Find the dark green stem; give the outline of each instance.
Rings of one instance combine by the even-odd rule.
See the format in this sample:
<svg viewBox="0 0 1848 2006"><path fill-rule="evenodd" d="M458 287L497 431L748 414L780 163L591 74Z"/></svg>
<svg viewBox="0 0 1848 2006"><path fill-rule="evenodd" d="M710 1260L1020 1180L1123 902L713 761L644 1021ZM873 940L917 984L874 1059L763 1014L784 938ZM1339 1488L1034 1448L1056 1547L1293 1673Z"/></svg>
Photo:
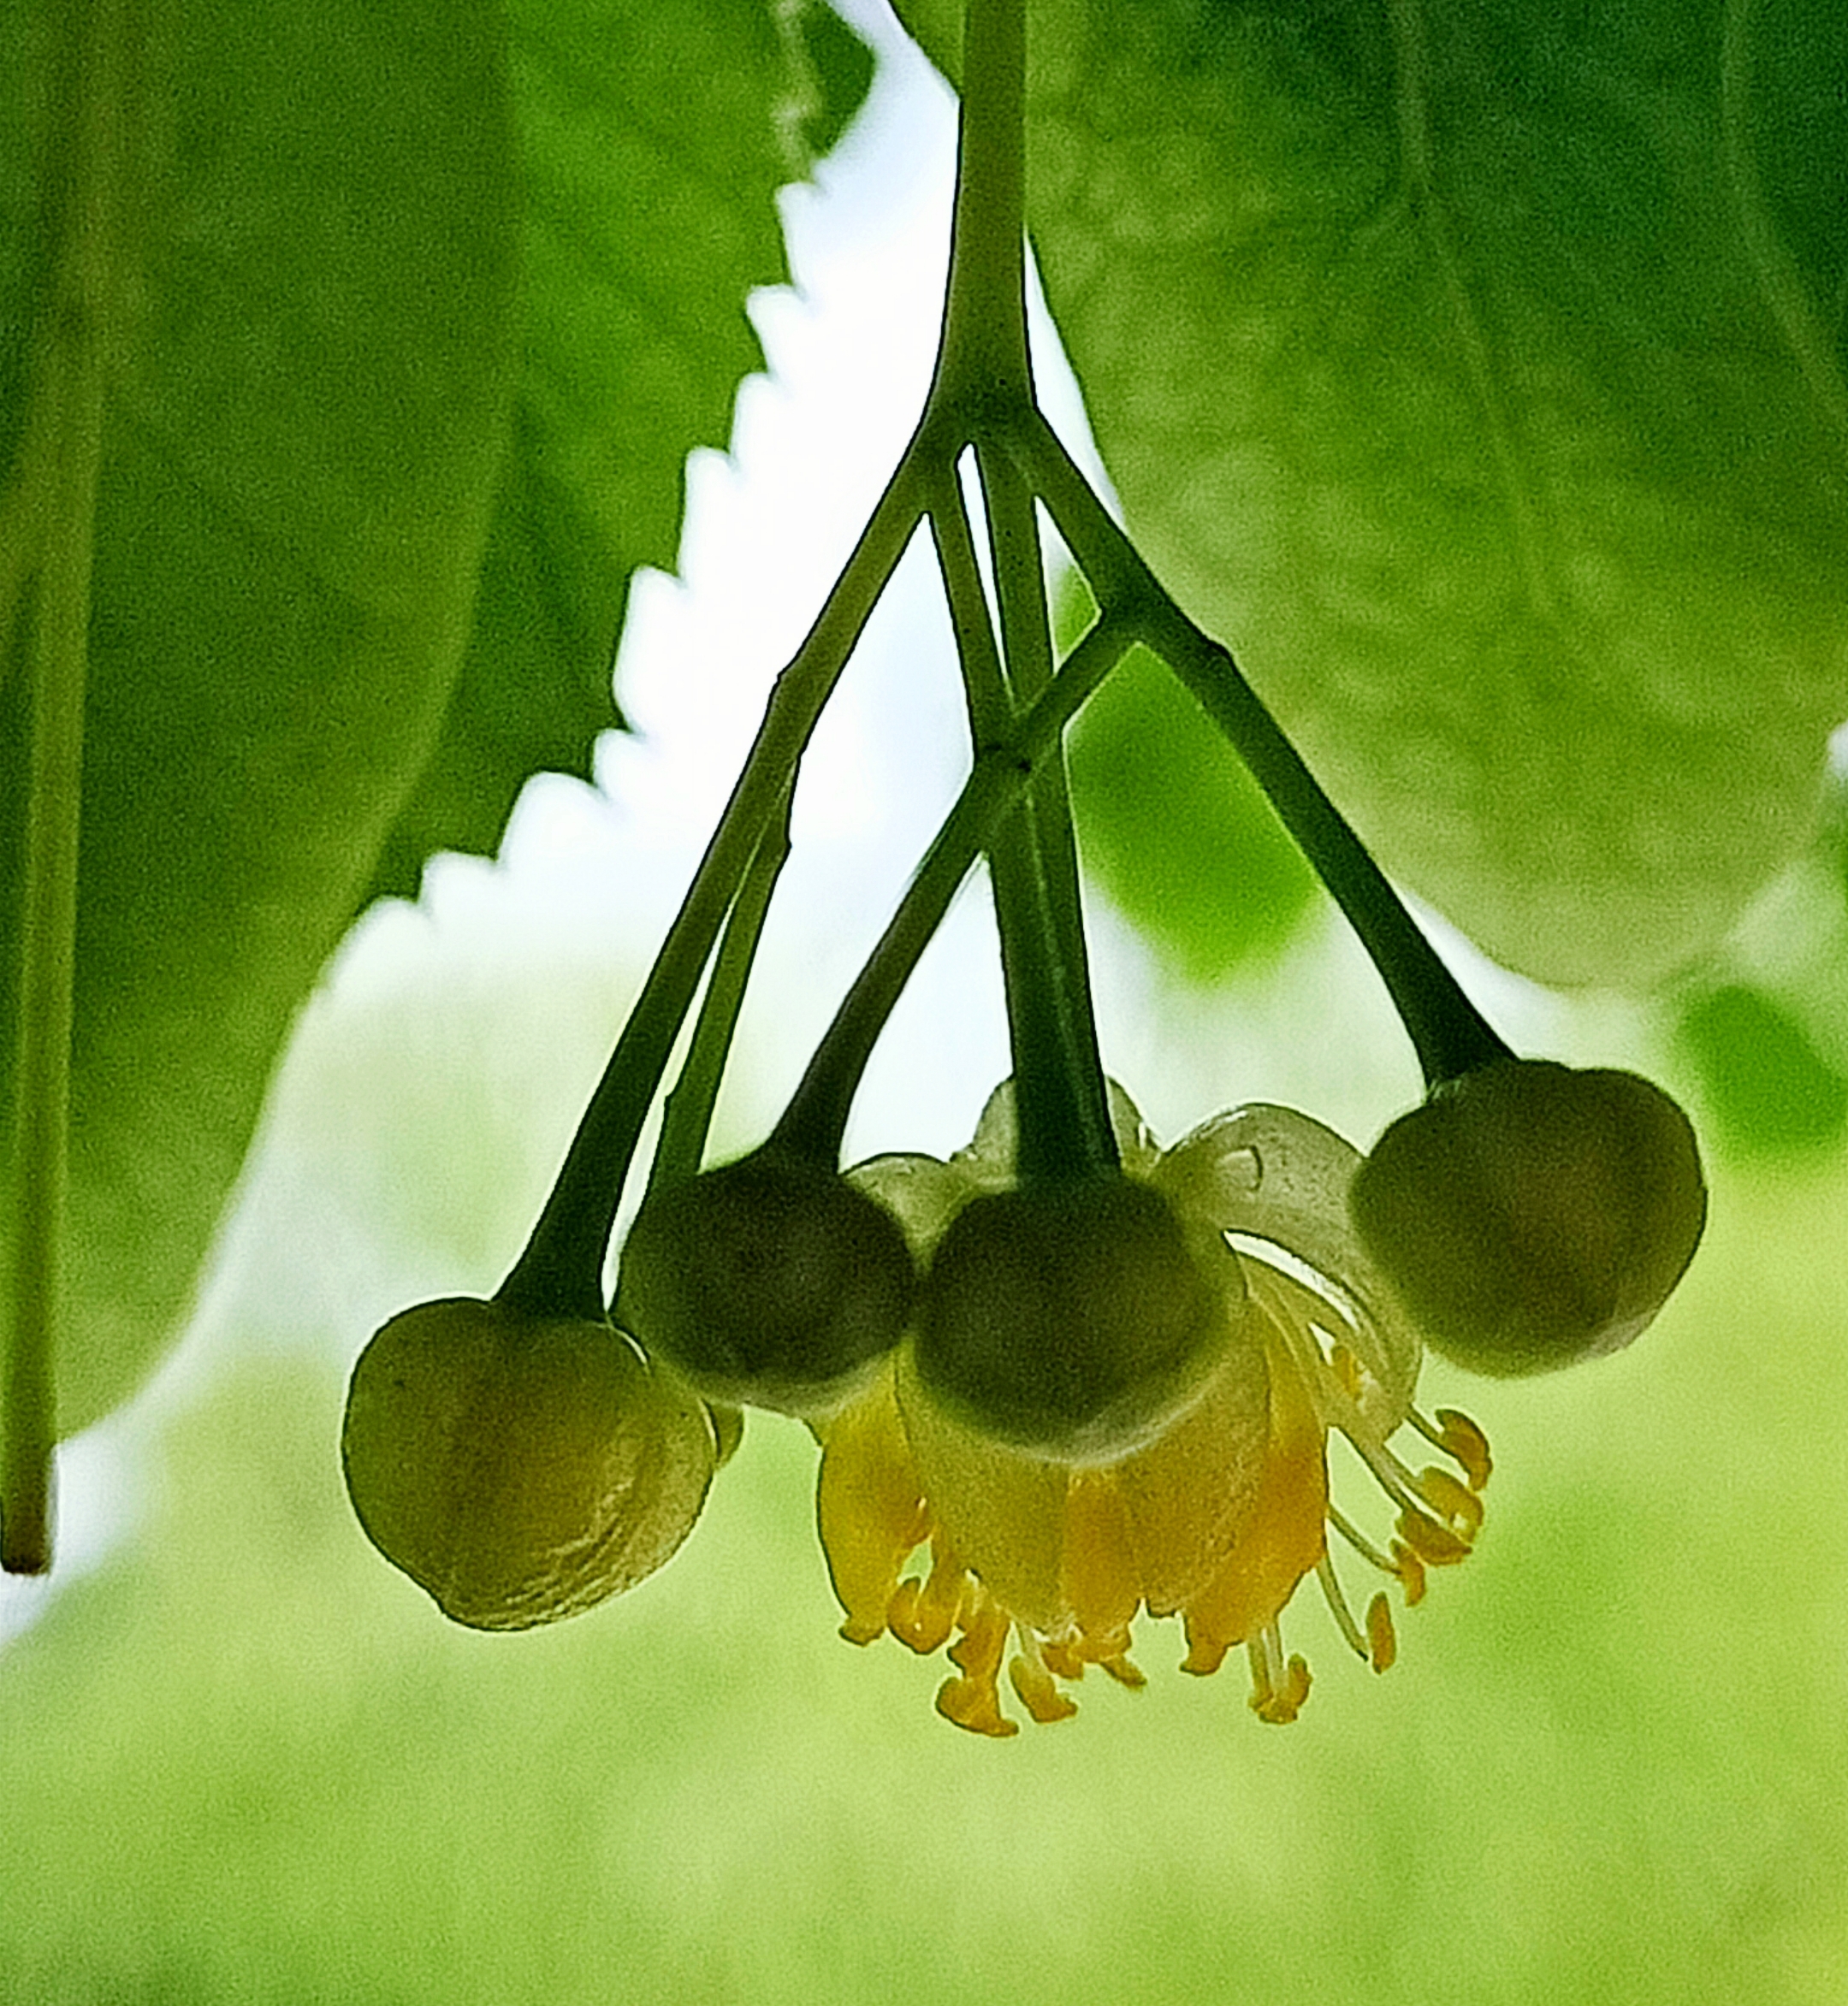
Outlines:
<svg viewBox="0 0 1848 2006"><path fill-rule="evenodd" d="M601 1316L603 1263L634 1151L688 1009L739 884L795 772L819 716L921 516L922 428L903 457L804 642L778 679L749 754L684 899L578 1127L561 1169L526 1246L497 1294L499 1300L539 1316Z"/></svg>
<svg viewBox="0 0 1848 2006"><path fill-rule="evenodd" d="M1065 725L1127 651L1134 637L1124 626L1105 616L1086 634L1041 697L1011 725L1007 737L980 749L967 781L930 846L898 908L824 1035L772 1138L773 1142L830 1165L837 1162L850 1105L875 1043L907 982L981 849L1016 808L1037 769L1054 754Z"/></svg>
<svg viewBox="0 0 1848 2006"><path fill-rule="evenodd" d="M1176 606L1105 507L1037 410L1018 420L1014 449L1104 609L1130 618L1148 646L1165 661L1234 746L1372 958L1412 1039L1429 1088L1513 1054L1457 984L1349 825L1327 796L1223 645L1205 636Z"/></svg>
<svg viewBox="0 0 1848 2006"><path fill-rule="evenodd" d="M1057 850L1038 810L1038 780L997 829L987 848L1003 969L1019 1124L1021 1175L1028 1181L1081 1175L1115 1166L1117 1161L1092 1018L1073 867L1069 904L1060 911L1045 853ZM978 751L1006 737L1017 712L1017 688L996 644L961 486L953 471L934 488L931 520L968 701L972 737ZM1040 628L1038 681L1042 688L1050 672L1050 630ZM1002 605L1022 624L1019 580L1013 577ZM1032 677L1033 648L1024 649Z"/></svg>
<svg viewBox="0 0 1848 2006"><path fill-rule="evenodd" d="M1025 0L967 0L956 193L944 325L927 408L974 413L988 406L1031 404L1033 393L1025 317Z"/></svg>
<svg viewBox="0 0 1848 2006"><path fill-rule="evenodd" d="M665 1103L661 1133L649 1174L649 1187L695 1174L700 1167L723 1074L774 887L790 853L790 816L793 790L787 788L765 831L727 917L684 1063Z"/></svg>
<svg viewBox="0 0 1848 2006"><path fill-rule="evenodd" d="M1015 1041L1015 1081L1019 1133L1019 1174L1026 1182L1115 1169L1119 1164L1093 1009L1076 849L1062 746L1052 749L991 853ZM977 462L984 489L1010 696L1015 708L1035 701L1052 677L1052 645L1035 498L1008 456L978 442ZM1004 874L1017 880L1004 898Z"/></svg>
<svg viewBox="0 0 1848 2006"><path fill-rule="evenodd" d="M56 272L37 358L27 435L43 447L21 477L38 486L30 543L38 561L27 666L31 735L20 919L14 1127L7 1193L16 1223L1 1311L3 1425L0 1429L0 1566L13 1573L44 1572L51 1564L51 1470L56 1433L56 1362L66 1293L64 1263L84 725L96 505L103 453L106 368L114 332L113 249L123 106L120 9L110 0L69 11L61 112L66 144Z"/></svg>

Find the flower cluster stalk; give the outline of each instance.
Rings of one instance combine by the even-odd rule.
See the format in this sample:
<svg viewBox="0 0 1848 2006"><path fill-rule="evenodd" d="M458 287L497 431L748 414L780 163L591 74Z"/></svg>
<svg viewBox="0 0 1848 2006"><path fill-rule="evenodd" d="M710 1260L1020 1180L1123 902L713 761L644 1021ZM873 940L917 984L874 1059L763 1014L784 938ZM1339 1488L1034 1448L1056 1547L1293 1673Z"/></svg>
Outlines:
<svg viewBox="0 0 1848 2006"><path fill-rule="evenodd" d="M726 922L686 1057L674 1086L665 1099L661 1134L650 1171L650 1185L696 1172L699 1166L758 944L774 889L791 849L790 822L794 790L787 786L749 863Z"/></svg>
<svg viewBox="0 0 1848 2006"><path fill-rule="evenodd" d="M914 530L929 522L966 689L974 760L970 782L812 1062L775 1133L779 1145L832 1166L872 1044L979 845L988 857L1006 991L1022 1178L1035 1183L1115 1169L1118 1160L1093 1010L1076 854L1059 732L1133 641L1165 659L1241 754L1377 961L1432 1084L1506 1055L1221 645L1204 635L1164 591L1051 432L1034 397L1025 314L1025 15L1023 0L969 0L951 259L939 354L922 414L891 482L803 647L779 679L755 741L685 899L584 1115L549 1200L498 1299L542 1315L593 1315L601 1307L603 1258L636 1147L722 929L726 936L668 1115L654 1181L696 1169L755 946L786 847L787 808L813 728ZM1099 625L1055 678L1039 512L1045 507L1103 609ZM969 458L980 487L987 574L962 482Z"/></svg>
<svg viewBox="0 0 1848 2006"><path fill-rule="evenodd" d="M848 1114L874 1044L913 972L981 849L992 843L998 825L1012 814L1057 748L1062 730L1128 649L1131 638L1122 624L1105 620L1096 624L1076 646L1040 698L1014 722L1005 740L984 749L915 873L897 910L825 1033L775 1130L772 1140L800 1154L831 1163L838 1158Z"/></svg>
<svg viewBox="0 0 1848 2006"><path fill-rule="evenodd" d="M68 157L58 229L60 251L50 315L40 338L25 454L18 476L23 562L36 565L36 589L21 595L30 624L26 658L31 733L17 976L19 1034L13 1058L15 1112L7 1195L17 1228L0 1305L3 1425L0 1425L0 1566L11 1572L44 1572L52 1562L51 1464L56 1430L56 1362L65 1304L63 1246L68 1183L71 1048L74 1027L82 762L96 506L102 459L106 373L113 334L111 270L122 88L117 6L104 0L71 15L66 58Z"/></svg>
<svg viewBox="0 0 1848 2006"><path fill-rule="evenodd" d="M760 729L686 895L588 1106L533 1233L496 1299L537 1315L598 1315L601 1310L603 1261L634 1151L712 950L769 820L788 790L822 710L921 518L920 440L915 436L803 642L776 681Z"/></svg>

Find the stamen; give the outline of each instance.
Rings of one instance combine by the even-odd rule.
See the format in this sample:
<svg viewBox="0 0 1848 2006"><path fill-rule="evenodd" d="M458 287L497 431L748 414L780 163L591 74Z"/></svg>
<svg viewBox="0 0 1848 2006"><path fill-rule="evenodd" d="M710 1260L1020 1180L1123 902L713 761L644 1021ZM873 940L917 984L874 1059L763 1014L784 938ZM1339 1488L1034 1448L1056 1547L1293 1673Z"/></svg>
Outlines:
<svg viewBox="0 0 1848 2006"><path fill-rule="evenodd" d="M1077 1711L1076 1702L1059 1690L1040 1651L1037 1638L1024 1625L1016 1626L1021 1650L1010 1662L1009 1676L1015 1692L1036 1723L1049 1724L1072 1717Z"/></svg>
<svg viewBox="0 0 1848 2006"><path fill-rule="evenodd" d="M946 1681L935 1698L939 1713L956 1725L998 1739L1017 1734L1019 1724L1000 1713L997 1678L1011 1624L1006 1612L978 1591L968 1629L948 1654L963 1676Z"/></svg>
<svg viewBox="0 0 1848 2006"><path fill-rule="evenodd" d="M1130 1689L1140 1689L1147 1684L1146 1675L1125 1655L1120 1654L1096 1660L1107 1675L1121 1685Z"/></svg>
<svg viewBox="0 0 1848 2006"><path fill-rule="evenodd" d="M1041 1658L1052 1673L1059 1678L1074 1682L1082 1679L1086 1661L1079 1654L1077 1636L1074 1636L1059 1639L1035 1639Z"/></svg>
<svg viewBox="0 0 1848 2006"><path fill-rule="evenodd" d="M1247 1646L1253 1689L1248 1702L1252 1711L1263 1719L1276 1696L1270 1672L1266 1633L1261 1633L1247 1641Z"/></svg>
<svg viewBox="0 0 1848 2006"><path fill-rule="evenodd" d="M1330 1526L1352 1546L1361 1557L1380 1571L1389 1575L1398 1575L1400 1570L1395 1560L1366 1537L1331 1504L1327 1508L1326 1515Z"/></svg>
<svg viewBox="0 0 1848 2006"><path fill-rule="evenodd" d="M1430 1521L1426 1509L1427 1504L1411 1470L1385 1446L1348 1436L1349 1441L1401 1514L1401 1530L1403 1533L1403 1514ZM1432 1555L1421 1547L1418 1548L1424 1559L1430 1559ZM1466 1544L1455 1557L1460 1559L1468 1550Z"/></svg>
<svg viewBox="0 0 1848 2006"><path fill-rule="evenodd" d="M1369 1656L1368 1644L1354 1618L1346 1600L1330 1557L1325 1553L1315 1570L1330 1610L1349 1647L1363 1659Z"/></svg>
<svg viewBox="0 0 1848 2006"><path fill-rule="evenodd" d="M1280 1629L1274 1621L1248 1642L1247 1648L1253 1674L1253 1689L1248 1704L1259 1719L1270 1725L1287 1725L1295 1720L1310 1689L1311 1679L1305 1659L1294 1654L1284 1663Z"/></svg>
<svg viewBox="0 0 1848 2006"><path fill-rule="evenodd" d="M1421 1471L1416 1488L1433 1510L1466 1544L1473 1541L1484 1522L1484 1506L1478 1494L1441 1468L1431 1466Z"/></svg>
<svg viewBox="0 0 1848 2006"><path fill-rule="evenodd" d="M1417 1554L1396 1540L1391 1550L1395 1565L1393 1570L1401 1580L1406 1604L1408 1607L1415 1606L1424 1599L1427 1586L1424 1564Z"/></svg>
<svg viewBox="0 0 1848 2006"><path fill-rule="evenodd" d="M1346 1344L1336 1344L1329 1358L1330 1367L1350 1399L1358 1408L1362 1396L1361 1369L1356 1354Z"/></svg>
<svg viewBox="0 0 1848 2006"><path fill-rule="evenodd" d="M928 1655L942 1646L963 1615L966 1600L965 1569L941 1540L933 1542L932 1567L927 1581L921 1584L914 1577L900 1581L888 1608L887 1624L892 1635L920 1655Z"/></svg>
<svg viewBox="0 0 1848 2006"><path fill-rule="evenodd" d="M1383 1672L1390 1668L1396 1657L1396 1639L1389 1603L1385 1594L1381 1592L1375 1595L1369 1605L1366 1618L1366 1630L1371 1662L1376 1672Z"/></svg>
<svg viewBox="0 0 1848 2006"><path fill-rule="evenodd" d="M1440 1408L1436 1411L1436 1419L1443 1432L1438 1444L1464 1468L1471 1490L1479 1492L1485 1488L1494 1466L1490 1447L1483 1429L1468 1417L1455 1409Z"/></svg>
<svg viewBox="0 0 1848 2006"><path fill-rule="evenodd" d="M1407 1547L1426 1565L1438 1566L1455 1565L1470 1556L1470 1545L1438 1521L1415 1509L1401 1512L1395 1528Z"/></svg>
<svg viewBox="0 0 1848 2006"><path fill-rule="evenodd" d="M1282 1725L1294 1721L1311 1689L1312 1679L1305 1658L1298 1653L1289 1657L1284 1684L1278 1695L1278 1707L1272 1718L1276 1724Z"/></svg>
<svg viewBox="0 0 1848 2006"><path fill-rule="evenodd" d="M1231 1647L1229 1640L1196 1636L1190 1630L1188 1639L1189 1648L1179 1669L1190 1675L1202 1677L1211 1676L1218 1671Z"/></svg>

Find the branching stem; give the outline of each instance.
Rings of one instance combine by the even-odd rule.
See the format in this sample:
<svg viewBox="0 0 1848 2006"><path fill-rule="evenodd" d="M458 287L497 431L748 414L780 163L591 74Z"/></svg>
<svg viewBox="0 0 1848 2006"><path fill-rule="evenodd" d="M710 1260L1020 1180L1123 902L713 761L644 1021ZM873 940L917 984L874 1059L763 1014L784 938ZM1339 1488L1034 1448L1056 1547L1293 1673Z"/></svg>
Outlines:
<svg viewBox="0 0 1848 2006"><path fill-rule="evenodd" d="M820 1041L773 1135L773 1141L815 1160L837 1161L849 1111L874 1044L907 982L981 849L991 842L997 825L1015 812L1036 773L1055 754L1062 731L1133 643L1134 636L1124 624L1105 618L1093 624L1038 701L1011 724L1007 737L984 747L893 916Z"/></svg>
<svg viewBox="0 0 1848 2006"><path fill-rule="evenodd" d="M1025 0L968 0L962 108L951 264L939 352L923 412L898 468L803 647L783 673L720 824L587 1110L532 1235L500 1296L542 1315L598 1314L609 1236L639 1137L722 926L728 930L664 1133L659 1175L696 1169L764 911L787 843L786 814L803 754L821 710L921 518L930 518L968 694L974 761L968 784L804 1075L774 1139L824 1161L837 1157L851 1099L878 1033L980 846L988 849L1002 946L1025 1178L1059 1178L1113 1167L1117 1160L1091 1003L1075 844L1059 741L1064 724L1135 639L1164 658L1234 743L1379 966L1432 1085L1507 1052L1453 979L1225 651L1182 615L1101 505L1040 414L1034 398L1025 316ZM1091 583L1103 617L1055 678L1037 510L1042 501ZM981 483L996 602L992 614L958 469L971 447Z"/></svg>
<svg viewBox="0 0 1848 2006"><path fill-rule="evenodd" d="M790 785L821 711L920 520L923 507L920 427L803 642L776 682L761 725L699 867L583 1117L556 1181L525 1247L499 1292L499 1299L537 1315L593 1317L602 1312L602 1264L634 1151L716 938L771 816Z"/></svg>
<svg viewBox="0 0 1848 2006"><path fill-rule="evenodd" d="M1026 413L1015 443L1022 466L1046 505L1102 607L1132 619L1149 648L1169 665L1237 751L1373 959L1417 1052L1428 1087L1513 1055L1460 987L1349 825L1328 797L1223 645L1204 634L1177 607L1101 503L1042 415Z"/></svg>
<svg viewBox="0 0 1848 2006"><path fill-rule="evenodd" d="M649 1174L649 1187L696 1173L700 1167L720 1085L774 887L790 853L790 820L793 790L786 787L744 875L724 927L685 1061L665 1104L661 1133Z"/></svg>

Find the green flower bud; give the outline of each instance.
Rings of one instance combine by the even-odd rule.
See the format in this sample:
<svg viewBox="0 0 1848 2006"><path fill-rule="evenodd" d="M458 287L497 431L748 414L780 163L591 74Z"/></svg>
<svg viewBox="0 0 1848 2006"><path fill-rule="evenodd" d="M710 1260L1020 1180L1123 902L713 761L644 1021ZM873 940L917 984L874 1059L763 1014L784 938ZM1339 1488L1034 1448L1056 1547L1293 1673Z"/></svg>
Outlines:
<svg viewBox="0 0 1848 2006"><path fill-rule="evenodd" d="M643 1203L622 1252L619 1313L649 1355L666 1358L712 1402L756 1405L815 1419L860 1389L871 1366L894 1347L904 1327L915 1281L914 1262L899 1227L880 1204L839 1177L798 1158L763 1151L654 1194Z"/></svg>
<svg viewBox="0 0 1848 2006"><path fill-rule="evenodd" d="M1390 1126L1354 1175L1350 1204L1359 1234L1439 1352L1470 1370L1499 1377L1552 1370L1623 1348L1648 1326L1689 1264L1704 1228L1706 1194L1693 1129L1678 1104L1649 1081L1626 1071L1573 1069L1543 1060L1494 1062L1446 1085Z"/></svg>
<svg viewBox="0 0 1848 2006"><path fill-rule="evenodd" d="M913 1364L921 1386L968 1425L1022 1448L1076 1461L1118 1459L1149 1439L1188 1405L1223 1354L1232 1311L1243 1304L1238 1264L1220 1243L1194 1242L1165 1197L1145 1184L1115 1177L998 1192L972 1198L946 1229L933 1257L919 1299Z"/></svg>
<svg viewBox="0 0 1848 2006"><path fill-rule="evenodd" d="M704 1406L672 1376L654 1370L621 1333L593 1320L541 1320L473 1298L424 1303L390 1320L371 1339L352 1372L343 1423L342 1458L348 1492L364 1532L387 1559L424 1588L453 1621L483 1630L520 1629L562 1619L636 1584L671 1557L696 1519L714 1468L715 1434Z"/></svg>

